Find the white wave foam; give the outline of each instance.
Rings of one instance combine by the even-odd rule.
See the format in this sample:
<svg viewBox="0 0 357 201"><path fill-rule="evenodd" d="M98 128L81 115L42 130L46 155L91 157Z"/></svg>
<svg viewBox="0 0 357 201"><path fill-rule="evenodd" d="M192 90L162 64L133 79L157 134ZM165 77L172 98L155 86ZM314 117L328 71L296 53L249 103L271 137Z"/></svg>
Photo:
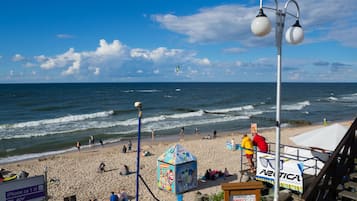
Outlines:
<svg viewBox="0 0 357 201"><path fill-rule="evenodd" d="M66 152L75 150L75 148L71 148L71 149L56 151L47 152L43 153L39 153L27 154L15 156L4 158L0 158L0 164L4 164L17 161L29 159L41 157L52 155L54 155L64 153Z"/></svg>
<svg viewBox="0 0 357 201"><path fill-rule="evenodd" d="M284 110L301 110L307 106L311 105L310 104L310 101L302 101L304 102L300 102L293 104L287 105L283 105L282 108Z"/></svg>
<svg viewBox="0 0 357 201"><path fill-rule="evenodd" d="M338 101L338 98L331 96L326 99L329 101Z"/></svg>
<svg viewBox="0 0 357 201"><path fill-rule="evenodd" d="M132 93L136 92L141 93L150 93L161 92L161 90L153 89L146 89L142 90L124 90L120 92L127 93Z"/></svg>
<svg viewBox="0 0 357 201"><path fill-rule="evenodd" d="M355 94L350 94L342 96L341 99L342 101L349 102L356 102L357 100L357 93L353 93Z"/></svg>
<svg viewBox="0 0 357 201"><path fill-rule="evenodd" d="M94 113L89 114L75 115L71 115L57 118L51 119L47 119L43 120L33 121L18 123L10 125L0 125L0 131L1 129L12 128L17 128L34 127L50 124L65 123L78 121L82 121L84 120L97 118L106 117L114 114L114 112L112 109L111 111L107 111Z"/></svg>
<svg viewBox="0 0 357 201"><path fill-rule="evenodd" d="M201 110L200 110L195 112L181 113L179 114L165 115L166 118L180 119L185 118L187 118L201 116L205 113Z"/></svg>
<svg viewBox="0 0 357 201"><path fill-rule="evenodd" d="M151 128L157 131L164 130L172 129L176 128L180 128L184 126L188 126L201 125L218 123L225 122L241 120L245 120L251 118L248 116L225 116L223 117L221 116L215 118L209 119L198 119L187 121L171 121L170 123L164 122L156 122L147 127L145 126L144 125L143 132L151 132Z"/></svg>
<svg viewBox="0 0 357 201"><path fill-rule="evenodd" d="M161 90L153 89L149 89L145 90L136 90L136 92L145 93L150 93L161 92Z"/></svg>
<svg viewBox="0 0 357 201"><path fill-rule="evenodd" d="M247 110L252 110L255 108L251 105L247 105L245 106L239 107L227 108L223 109L209 110L205 110L209 113L224 113L233 112Z"/></svg>

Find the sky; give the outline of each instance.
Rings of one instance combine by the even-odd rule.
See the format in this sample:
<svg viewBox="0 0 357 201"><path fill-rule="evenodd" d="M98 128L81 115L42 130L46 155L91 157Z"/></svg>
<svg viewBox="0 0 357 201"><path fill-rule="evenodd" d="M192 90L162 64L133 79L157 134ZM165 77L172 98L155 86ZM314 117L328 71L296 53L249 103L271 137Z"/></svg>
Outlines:
<svg viewBox="0 0 357 201"><path fill-rule="evenodd" d="M275 43L275 10L265 8L264 12L272 22L272 30L267 36L259 37L252 34L250 27L252 21L259 12L259 0L193 0L189 1L175 0L66 0L0 0L0 83L124 82L276 82L277 50ZM282 82L357 82L357 0L326 0L322 1L310 0L296 0L300 9L300 23L304 31L304 41L296 45L288 44L283 37L282 52ZM278 6L272 0L263 1L263 7L284 9L286 1L277 0ZM296 20L294 16L286 15L284 33ZM297 9L294 3L289 3L286 12L297 14Z"/></svg>

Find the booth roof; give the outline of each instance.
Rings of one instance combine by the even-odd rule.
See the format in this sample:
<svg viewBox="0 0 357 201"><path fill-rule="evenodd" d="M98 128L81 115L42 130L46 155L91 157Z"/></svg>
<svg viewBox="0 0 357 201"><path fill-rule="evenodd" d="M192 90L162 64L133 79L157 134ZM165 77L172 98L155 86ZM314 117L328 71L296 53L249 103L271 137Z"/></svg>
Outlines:
<svg viewBox="0 0 357 201"><path fill-rule="evenodd" d="M290 138L294 143L300 146L309 147L316 147L327 150L331 151L335 150L336 147L349 129L339 124L333 124L331 125L320 128L310 131L301 134Z"/></svg>
<svg viewBox="0 0 357 201"><path fill-rule="evenodd" d="M162 155L158 157L158 161L161 161L170 164L175 165L184 163L192 161L197 161L196 157L194 156L187 150L182 146L179 144L175 144L165 151Z"/></svg>

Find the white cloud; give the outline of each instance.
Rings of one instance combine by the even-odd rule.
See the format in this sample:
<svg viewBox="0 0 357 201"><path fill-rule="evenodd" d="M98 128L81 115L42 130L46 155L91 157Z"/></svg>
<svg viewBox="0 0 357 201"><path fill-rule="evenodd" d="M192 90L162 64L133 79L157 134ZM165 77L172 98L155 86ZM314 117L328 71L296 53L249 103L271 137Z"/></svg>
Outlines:
<svg viewBox="0 0 357 201"><path fill-rule="evenodd" d="M100 68L98 67L96 67L93 74L95 75L99 75L100 73Z"/></svg>
<svg viewBox="0 0 357 201"><path fill-rule="evenodd" d="M158 69L156 69L152 72L155 74L159 74L160 72L160 70Z"/></svg>
<svg viewBox="0 0 357 201"><path fill-rule="evenodd" d="M244 48L239 48L235 47L237 48L227 48L223 50L223 52L228 53L242 53L248 51Z"/></svg>
<svg viewBox="0 0 357 201"><path fill-rule="evenodd" d="M239 40L243 41L250 37L250 22L255 16L257 11L256 8L248 8L238 5L224 5L210 8L202 9L196 14L189 16L176 16L171 14L157 15L153 15L152 19L162 24L162 26L172 31L182 34L187 35L189 42L195 43L196 42L210 42Z"/></svg>
<svg viewBox="0 0 357 201"><path fill-rule="evenodd" d="M168 49L164 47L160 47L151 51L149 50L138 48L136 48L132 49L130 53L131 57L136 58L141 58L146 60L150 60L156 62L157 62L171 58L179 57L181 54L181 57L184 53L184 51L180 49Z"/></svg>
<svg viewBox="0 0 357 201"><path fill-rule="evenodd" d="M260 46L274 43L274 27L271 33L266 37L259 38L254 36L250 30L250 23L255 17L258 11L258 3L253 7L247 7L243 5L225 5L202 9L195 14L191 15L181 16L170 14L153 15L151 18L159 23L165 28L171 31L187 36L189 42L194 43L209 42L236 41L247 47ZM328 0L323 1L299 1L300 12L300 22L305 32L306 38L305 42L316 42L330 40L337 41L346 46L357 47L356 40L353 38L356 34L356 29L357 16L355 13L357 6L355 0L346 0L342 1ZM265 12L274 25L275 21L275 13L265 8ZM286 27L291 26L295 21L295 17L286 16ZM296 8L294 4L289 4L288 11L291 13L296 13ZM275 8L274 2L269 2L266 6ZM239 49L227 49L226 51L231 52L240 51Z"/></svg>
<svg viewBox="0 0 357 201"><path fill-rule="evenodd" d="M109 44L103 39L100 40L100 45L96 50L95 54L101 56L117 55L120 54L123 49L123 45L118 41L120 40L114 40L112 44Z"/></svg>
<svg viewBox="0 0 357 201"><path fill-rule="evenodd" d="M15 54L12 58L13 61L16 62L23 61L25 58L20 54Z"/></svg>
<svg viewBox="0 0 357 201"><path fill-rule="evenodd" d="M69 75L78 74L80 71L82 64L89 66L94 66L105 63L109 61L114 58L115 59L120 59L125 52L125 48L118 40L114 40L112 43L108 43L102 38L99 43L99 47L95 51L83 52L76 52L72 47L66 52L62 54L57 55L53 57L47 57L43 55L35 56L35 59L40 63L40 67L47 70L55 68L67 68L61 74L65 76ZM94 70L94 75L100 75L100 68Z"/></svg>
<svg viewBox="0 0 357 201"><path fill-rule="evenodd" d="M65 39L74 38L74 36L69 34L57 34L56 37L61 39Z"/></svg>
<svg viewBox="0 0 357 201"><path fill-rule="evenodd" d="M205 58L201 59L194 59L194 62L199 65L206 66L211 64L210 60L208 58Z"/></svg>

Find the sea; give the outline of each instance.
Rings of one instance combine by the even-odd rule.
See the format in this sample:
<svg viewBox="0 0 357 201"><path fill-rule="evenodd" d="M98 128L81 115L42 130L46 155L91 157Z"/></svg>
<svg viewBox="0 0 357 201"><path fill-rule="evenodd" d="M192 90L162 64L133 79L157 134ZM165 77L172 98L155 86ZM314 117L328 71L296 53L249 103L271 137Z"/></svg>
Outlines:
<svg viewBox="0 0 357 201"><path fill-rule="evenodd" d="M94 136L98 143L99 138L106 144L118 142L129 139L137 139L139 127L138 109L134 107L134 103L138 101L142 102L142 114L140 130L141 138L146 139L150 138L153 129L156 137L177 136L183 126L186 135L194 134L196 129L201 133L212 133L215 129L218 135L222 132L233 131L239 133L249 132L251 123L257 123L259 129L267 129L275 127L276 105L276 83L58 83L54 84L0 84L0 164L76 150L75 143L79 140L83 147L89 146L89 137ZM324 117L328 122L337 121L353 121L357 116L357 83L282 83L281 94L281 127L293 127L312 124L322 124Z"/></svg>

